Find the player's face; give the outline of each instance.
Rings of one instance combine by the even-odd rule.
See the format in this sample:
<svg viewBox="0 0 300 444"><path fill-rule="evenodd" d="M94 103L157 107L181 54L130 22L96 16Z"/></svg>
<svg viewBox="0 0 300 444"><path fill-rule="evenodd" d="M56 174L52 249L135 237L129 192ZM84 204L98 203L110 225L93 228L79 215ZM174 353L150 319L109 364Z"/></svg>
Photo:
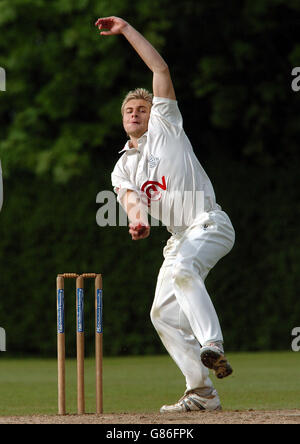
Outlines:
<svg viewBox="0 0 300 444"><path fill-rule="evenodd" d="M128 135L137 138L141 137L148 129L148 124L150 115L151 107L150 103L142 99L132 99L127 102L124 109L123 118L123 125L125 130Z"/></svg>

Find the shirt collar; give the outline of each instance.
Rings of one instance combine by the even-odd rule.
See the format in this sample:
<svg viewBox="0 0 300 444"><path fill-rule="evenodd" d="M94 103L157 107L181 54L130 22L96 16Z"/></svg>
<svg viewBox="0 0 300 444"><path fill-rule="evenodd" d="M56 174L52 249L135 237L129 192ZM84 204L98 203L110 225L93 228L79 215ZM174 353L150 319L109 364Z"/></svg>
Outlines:
<svg viewBox="0 0 300 444"><path fill-rule="evenodd" d="M136 152L136 151L140 152L144 146L147 140L147 136L148 132L147 130L138 140L138 148L131 148L129 144L130 141L128 140L125 145L123 149L120 151L118 152L120 153L127 152L125 151Z"/></svg>

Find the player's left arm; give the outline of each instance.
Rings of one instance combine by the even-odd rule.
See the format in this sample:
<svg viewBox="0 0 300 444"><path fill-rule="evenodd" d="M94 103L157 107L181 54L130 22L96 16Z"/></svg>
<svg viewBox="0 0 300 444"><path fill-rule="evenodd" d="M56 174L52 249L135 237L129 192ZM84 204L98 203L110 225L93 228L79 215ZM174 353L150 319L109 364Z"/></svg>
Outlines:
<svg viewBox="0 0 300 444"><path fill-rule="evenodd" d="M137 194L132 190L126 190L121 200L122 205L126 212L128 216L130 222L129 227L129 232L131 235L133 240L138 240L147 238L150 234L150 227L148 223L147 211L141 201Z"/></svg>
<svg viewBox="0 0 300 444"><path fill-rule="evenodd" d="M96 25L99 29L101 35L112 35L121 34L125 37L141 58L153 73L153 93L155 97L161 97L176 100L175 92L168 65L162 57L146 38L145 38L134 28L128 23L122 19L117 17L108 17L104 18L97 19ZM107 31L103 31L103 29L107 29Z"/></svg>

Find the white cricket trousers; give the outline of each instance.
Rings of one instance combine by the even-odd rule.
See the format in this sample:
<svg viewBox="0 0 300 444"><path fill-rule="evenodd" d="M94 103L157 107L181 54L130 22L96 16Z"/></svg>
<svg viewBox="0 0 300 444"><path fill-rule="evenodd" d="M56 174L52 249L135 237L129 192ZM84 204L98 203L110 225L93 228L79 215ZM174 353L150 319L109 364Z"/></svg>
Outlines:
<svg viewBox="0 0 300 444"><path fill-rule="evenodd" d="M236 237L230 219L224 211L216 210L201 215L201 220L196 221L183 232L173 234L166 244L163 253L165 259L158 275L155 297L151 311L151 320L166 349L186 378L186 390L212 387L208 369L200 361L200 346L211 341L223 341L222 333L216 312L204 283L206 277L215 264L232 249Z"/></svg>

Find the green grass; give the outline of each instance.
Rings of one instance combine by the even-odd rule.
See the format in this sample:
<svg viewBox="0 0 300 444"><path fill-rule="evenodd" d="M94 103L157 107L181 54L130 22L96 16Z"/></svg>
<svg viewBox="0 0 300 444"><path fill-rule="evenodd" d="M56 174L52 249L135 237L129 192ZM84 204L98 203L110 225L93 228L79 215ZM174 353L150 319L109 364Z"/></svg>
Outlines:
<svg viewBox="0 0 300 444"><path fill-rule="evenodd" d="M212 374L212 379L220 395L224 410L269 409L289 409L300 408L300 383L299 372L300 354L293 352L270 352L266 353L233 353L227 355L234 369L234 374L225 380L217 380ZM148 356L104 359L104 412L156 412L162 404L175 402L183 393L185 389L184 379L172 360L166 356ZM57 414L57 360L37 359L10 359L0 354L0 415ZM86 412L95 412L95 388L94 363L93 359L85 359ZM67 409L69 413L76 413L76 360L67 360Z"/></svg>

